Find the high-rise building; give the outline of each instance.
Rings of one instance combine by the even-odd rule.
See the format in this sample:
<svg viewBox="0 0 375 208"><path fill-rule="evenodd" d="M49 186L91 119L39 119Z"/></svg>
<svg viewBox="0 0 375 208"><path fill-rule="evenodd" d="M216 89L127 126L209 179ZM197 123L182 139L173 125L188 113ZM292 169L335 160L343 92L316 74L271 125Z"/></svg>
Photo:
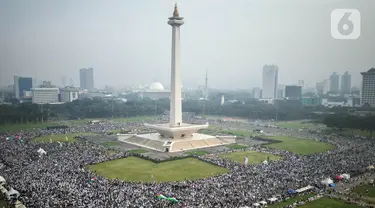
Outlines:
<svg viewBox="0 0 375 208"><path fill-rule="evenodd" d="M300 86L291 85L287 85L285 88L285 97L289 99L301 99L302 95L302 87Z"/></svg>
<svg viewBox="0 0 375 208"><path fill-rule="evenodd" d="M258 86L257 88L253 88L252 91L253 98L258 99L260 99L262 96L262 91Z"/></svg>
<svg viewBox="0 0 375 208"><path fill-rule="evenodd" d="M339 93L339 76L335 71L334 73L330 75L329 80L330 85L329 90L332 93Z"/></svg>
<svg viewBox="0 0 375 208"><path fill-rule="evenodd" d="M79 94L78 89L77 89L73 87L67 87L63 88L60 88L60 101L63 102L71 102L78 99Z"/></svg>
<svg viewBox="0 0 375 208"><path fill-rule="evenodd" d="M278 76L278 66L274 65L265 65L263 68L263 73L262 92L262 98L267 99L272 99L277 97Z"/></svg>
<svg viewBox="0 0 375 208"><path fill-rule="evenodd" d="M81 89L92 90L94 89L94 83L93 72L93 68L82 68L84 69L80 69L80 87Z"/></svg>
<svg viewBox="0 0 375 208"><path fill-rule="evenodd" d="M285 97L285 85L283 84L279 84L277 85L277 89L276 98L277 98L281 99Z"/></svg>
<svg viewBox="0 0 375 208"><path fill-rule="evenodd" d="M59 89L57 88L32 88L32 103L43 104L51 103L55 103L59 102Z"/></svg>
<svg viewBox="0 0 375 208"><path fill-rule="evenodd" d="M351 76L348 72L347 70L341 77L341 93L344 94L350 94L351 92Z"/></svg>
<svg viewBox="0 0 375 208"><path fill-rule="evenodd" d="M318 95L322 95L327 93L329 90L329 80L327 79L324 80L316 83L316 90Z"/></svg>
<svg viewBox="0 0 375 208"><path fill-rule="evenodd" d="M64 75L61 79L61 83L62 87L66 87L67 85L67 77L65 76Z"/></svg>
<svg viewBox="0 0 375 208"><path fill-rule="evenodd" d="M24 97L25 95L25 91L30 91L33 85L33 82L32 78L26 77L22 77L14 76L14 88L15 98L19 99Z"/></svg>
<svg viewBox="0 0 375 208"><path fill-rule="evenodd" d="M298 82L298 86L301 86L301 88L303 91L305 87L305 83L304 80L299 80Z"/></svg>
<svg viewBox="0 0 375 208"><path fill-rule="evenodd" d="M375 107L375 67L372 68L366 72L363 72L361 73L362 77L361 99L361 105L368 104L372 106L373 107Z"/></svg>

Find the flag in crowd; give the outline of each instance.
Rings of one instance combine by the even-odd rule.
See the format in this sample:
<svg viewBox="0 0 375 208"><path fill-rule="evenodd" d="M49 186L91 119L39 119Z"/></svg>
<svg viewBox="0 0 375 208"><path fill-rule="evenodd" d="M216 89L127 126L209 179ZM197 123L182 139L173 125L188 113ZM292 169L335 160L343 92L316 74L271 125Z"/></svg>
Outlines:
<svg viewBox="0 0 375 208"><path fill-rule="evenodd" d="M245 156L244 161L244 165L247 165L248 163L248 158L249 157Z"/></svg>

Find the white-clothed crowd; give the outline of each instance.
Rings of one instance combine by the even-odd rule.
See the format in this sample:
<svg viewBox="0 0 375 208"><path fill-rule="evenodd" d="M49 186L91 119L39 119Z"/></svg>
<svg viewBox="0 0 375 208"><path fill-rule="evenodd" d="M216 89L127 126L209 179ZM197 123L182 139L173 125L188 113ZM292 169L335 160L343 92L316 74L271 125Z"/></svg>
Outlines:
<svg viewBox="0 0 375 208"><path fill-rule="evenodd" d="M319 184L322 179L335 176L344 173L355 175L362 169L375 163L374 141L363 139L334 137L317 134L305 133L305 139L323 140L336 145L335 149L327 152L305 156L298 155L285 151L256 146L248 149L284 156L282 160L276 161L268 161L268 164L250 165L246 166L221 158L216 155L206 155L198 158L228 168L230 173L194 181L159 183L135 183L109 179L96 175L85 168L86 165L128 156L128 153L122 152L115 154L108 154L108 148L81 138L77 142L60 144L56 142L48 143L35 143L31 141L33 137L57 134L87 132L106 132L120 127L129 129L141 127L141 123L134 122L126 124L80 125L64 130L32 130L14 134L6 134L0 135L0 162L3 166L0 170L0 174L6 179L9 185L21 193L20 200L28 207L86 207L90 208L113 207L174 207L169 201L157 199L156 195L161 194L178 199L182 207L224 207L229 208L233 207L250 206L254 203L278 195L284 195L290 189L297 189L309 185ZM36 153L40 147L48 153L40 157ZM13 137L13 140L6 140L7 137ZM19 135L23 140L14 138ZM282 130L277 130L282 134Z"/></svg>

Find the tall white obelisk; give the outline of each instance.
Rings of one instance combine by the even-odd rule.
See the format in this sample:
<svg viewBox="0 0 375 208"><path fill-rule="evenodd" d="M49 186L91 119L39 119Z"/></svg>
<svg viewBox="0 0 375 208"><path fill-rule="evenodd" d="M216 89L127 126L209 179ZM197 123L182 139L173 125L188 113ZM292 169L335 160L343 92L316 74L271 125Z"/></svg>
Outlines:
<svg viewBox="0 0 375 208"><path fill-rule="evenodd" d="M178 11L177 4L175 4L174 12L173 13L173 17L169 18L168 24L172 26L172 46L171 69L171 87L170 110L170 127L179 127L182 123L182 111L181 88L181 79L180 56L180 26L184 24L183 17L179 17L179 13Z"/></svg>

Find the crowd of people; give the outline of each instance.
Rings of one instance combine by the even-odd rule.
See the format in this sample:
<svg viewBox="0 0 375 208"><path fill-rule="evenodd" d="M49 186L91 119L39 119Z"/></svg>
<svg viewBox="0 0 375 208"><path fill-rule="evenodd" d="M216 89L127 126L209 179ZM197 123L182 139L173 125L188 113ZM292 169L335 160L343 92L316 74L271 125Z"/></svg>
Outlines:
<svg viewBox="0 0 375 208"><path fill-rule="evenodd" d="M35 143L31 140L36 137L57 134L89 132L103 133L114 129L123 128L133 130L142 127L141 121L123 124L109 123L98 125L81 124L64 130L49 130L37 129L14 133L6 133L0 134L0 175L7 179L8 184L21 193L20 200L28 207L86 207L90 208L111 207L170 207L174 206L170 201L157 199L157 193L176 198L182 207L233 207L250 206L254 203L278 195L285 195L288 189L296 189L309 185L320 184L321 180L330 177L345 173L356 175L366 167L374 164L375 160L374 142L369 139L351 138L324 135L320 133L306 131L297 133L307 139L319 140L331 143L337 148L326 152L305 156L295 154L290 152L258 146L248 148L257 151L280 155L284 159L277 161L270 161L266 164L250 165L246 166L221 158L214 154L202 156L198 158L230 169L229 173L193 181L189 181L161 183L136 183L110 179L97 175L84 167L87 165L125 157L132 153L121 151L109 153L108 148L80 137L76 142L60 144L56 142L48 143ZM285 134L293 134L291 130L278 130L274 133ZM40 157L37 153L40 147L48 153ZM206 122L201 120L191 118L190 122ZM15 139L7 140L10 136ZM232 125L229 122L223 125Z"/></svg>

